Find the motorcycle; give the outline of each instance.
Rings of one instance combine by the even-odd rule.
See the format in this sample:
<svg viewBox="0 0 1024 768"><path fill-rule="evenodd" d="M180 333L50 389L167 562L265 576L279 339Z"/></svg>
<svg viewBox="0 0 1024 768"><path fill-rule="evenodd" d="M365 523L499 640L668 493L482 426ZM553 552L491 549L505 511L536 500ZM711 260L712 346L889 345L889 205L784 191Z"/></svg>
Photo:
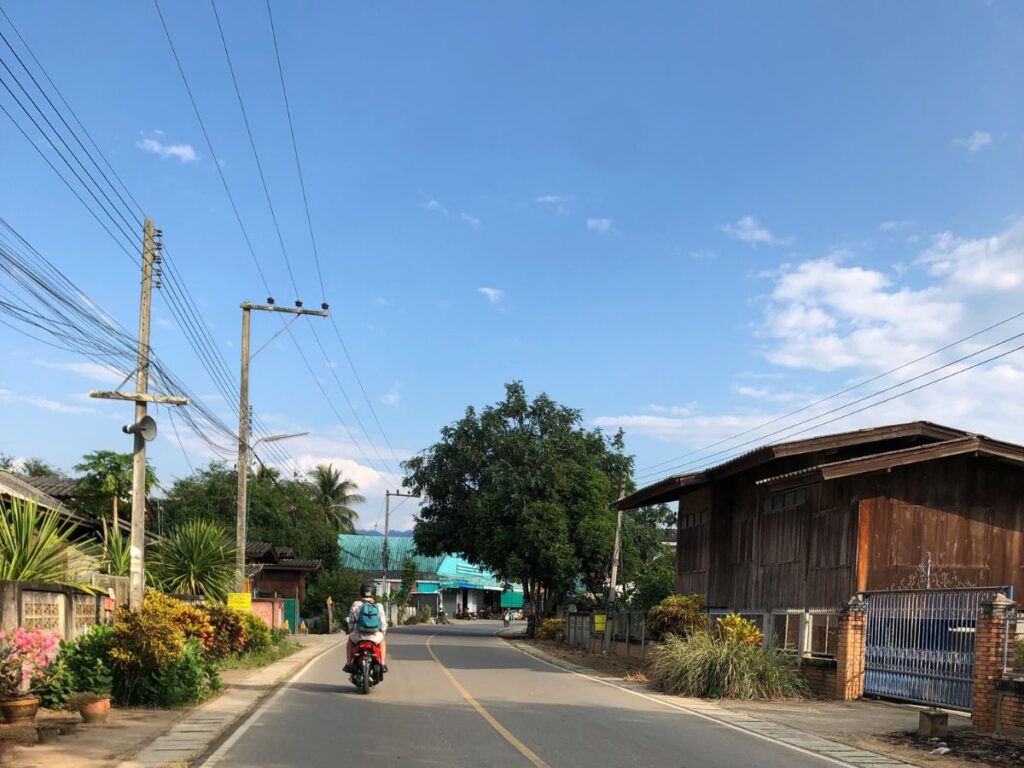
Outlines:
<svg viewBox="0 0 1024 768"><path fill-rule="evenodd" d="M375 686L381 682L383 678L380 647L376 644L366 640L361 640L356 647L352 663L353 671L350 675L350 681L364 694L368 694L371 687Z"/></svg>

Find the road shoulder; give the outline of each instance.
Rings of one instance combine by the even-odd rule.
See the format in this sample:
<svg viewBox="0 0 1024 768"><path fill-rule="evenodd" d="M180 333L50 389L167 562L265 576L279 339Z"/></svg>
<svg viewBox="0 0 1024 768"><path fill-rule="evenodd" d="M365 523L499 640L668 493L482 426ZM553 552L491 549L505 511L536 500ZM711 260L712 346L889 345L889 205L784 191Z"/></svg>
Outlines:
<svg viewBox="0 0 1024 768"><path fill-rule="evenodd" d="M737 709L732 709L707 700L671 696L653 691L642 684L558 658L527 642L516 638L504 638L511 647L540 661L568 672L659 704L665 707L699 717L806 754L813 754L834 764L851 767L869 764L883 768L911 768L915 766L935 766L936 762L915 760L911 762L896 756L862 748L855 745L778 723ZM941 765L948 766L954 765L947 762Z"/></svg>

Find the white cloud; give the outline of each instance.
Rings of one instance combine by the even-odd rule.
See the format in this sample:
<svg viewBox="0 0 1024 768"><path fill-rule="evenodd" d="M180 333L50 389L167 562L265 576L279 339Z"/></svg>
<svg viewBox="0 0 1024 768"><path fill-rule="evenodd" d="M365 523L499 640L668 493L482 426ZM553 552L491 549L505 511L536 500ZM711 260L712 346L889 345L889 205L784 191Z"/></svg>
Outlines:
<svg viewBox="0 0 1024 768"><path fill-rule="evenodd" d="M537 203L544 205L554 205L558 206L565 203L569 202L573 199L572 195L545 194L539 196L535 199Z"/></svg>
<svg viewBox="0 0 1024 768"><path fill-rule="evenodd" d="M676 405L666 406L667 405L652 404L648 406L649 410L653 413L660 414L666 414L674 416L690 415L696 412L696 403L680 406Z"/></svg>
<svg viewBox="0 0 1024 768"><path fill-rule="evenodd" d="M71 405L46 398L16 394L7 389L0 389L0 399L9 402L22 404L61 414L76 414L95 413L95 409Z"/></svg>
<svg viewBox="0 0 1024 768"><path fill-rule="evenodd" d="M460 212L456 215L453 215L451 210L435 198L428 198L422 203L425 210L433 212L445 217L457 218L462 223L474 229L480 229L482 223L480 219L465 212Z"/></svg>
<svg viewBox="0 0 1024 768"><path fill-rule="evenodd" d="M761 244L773 246L790 244L793 240L792 236L781 238L776 236L766 227L762 225L752 216L747 215L734 223L721 226L722 231L731 237L754 246Z"/></svg>
<svg viewBox="0 0 1024 768"><path fill-rule="evenodd" d="M992 137L990 133L981 130L977 130L968 136L963 138L957 138L953 140L952 145L966 149L969 153L975 153L992 144Z"/></svg>
<svg viewBox="0 0 1024 768"><path fill-rule="evenodd" d="M192 162L198 159L198 155L194 149L190 144L166 144L152 137L145 137L137 142L136 146L145 152L158 155L165 158L175 158L185 163Z"/></svg>
<svg viewBox="0 0 1024 768"><path fill-rule="evenodd" d="M602 235L608 235L613 231L614 225L614 220L610 218L588 218L586 221L586 227L590 230Z"/></svg>
<svg viewBox="0 0 1024 768"><path fill-rule="evenodd" d="M400 382L396 382L392 388L380 398L382 403L386 405L395 405L399 403L402 397L401 391L403 386Z"/></svg>
<svg viewBox="0 0 1024 768"><path fill-rule="evenodd" d="M502 302L505 294L503 290L489 287L478 288L478 292L485 296L490 304L496 305Z"/></svg>
<svg viewBox="0 0 1024 768"><path fill-rule="evenodd" d="M879 230L889 232L904 228L910 223L905 220L889 220L887 221L883 221L879 226Z"/></svg>
<svg viewBox="0 0 1024 768"><path fill-rule="evenodd" d="M128 372L119 372L100 364L89 362L59 362L36 359L32 362L39 366L51 369L67 371L88 379L111 384L118 384L123 381Z"/></svg>
<svg viewBox="0 0 1024 768"><path fill-rule="evenodd" d="M691 259L698 260L712 260L717 259L717 255L715 252L707 250L701 250L697 251L690 251L688 255Z"/></svg>
<svg viewBox="0 0 1024 768"><path fill-rule="evenodd" d="M1003 232L989 237L970 239L959 238L948 232L934 236L932 246L920 257L933 276L944 279L950 288L963 293L999 293L1018 290L1024 283L1024 217L1014 222Z"/></svg>

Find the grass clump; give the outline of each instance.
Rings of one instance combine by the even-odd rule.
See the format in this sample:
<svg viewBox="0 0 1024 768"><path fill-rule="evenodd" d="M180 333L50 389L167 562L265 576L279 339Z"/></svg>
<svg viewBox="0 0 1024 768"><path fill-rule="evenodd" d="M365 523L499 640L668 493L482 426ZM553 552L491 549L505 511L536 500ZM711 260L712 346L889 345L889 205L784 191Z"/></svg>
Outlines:
<svg viewBox="0 0 1024 768"><path fill-rule="evenodd" d="M651 647L646 674L652 687L670 694L702 698L765 699L792 698L806 695L806 686L793 659L775 648L766 648L732 640L723 633L700 631L683 638L670 636L659 646Z"/></svg>

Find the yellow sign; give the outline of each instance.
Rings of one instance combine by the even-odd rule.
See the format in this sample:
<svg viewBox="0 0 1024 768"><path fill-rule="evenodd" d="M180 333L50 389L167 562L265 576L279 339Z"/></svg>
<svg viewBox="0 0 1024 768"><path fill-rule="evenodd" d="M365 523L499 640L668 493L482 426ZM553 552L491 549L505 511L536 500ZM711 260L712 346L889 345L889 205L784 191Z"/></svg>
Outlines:
<svg viewBox="0 0 1024 768"><path fill-rule="evenodd" d="M606 614L595 614L593 617L593 628L595 632L604 632L606 628L606 622L607 618Z"/></svg>
<svg viewBox="0 0 1024 768"><path fill-rule="evenodd" d="M227 604L229 608L239 611L247 613L251 612L252 608L252 598L250 593L244 592L239 593L229 593L227 597Z"/></svg>

